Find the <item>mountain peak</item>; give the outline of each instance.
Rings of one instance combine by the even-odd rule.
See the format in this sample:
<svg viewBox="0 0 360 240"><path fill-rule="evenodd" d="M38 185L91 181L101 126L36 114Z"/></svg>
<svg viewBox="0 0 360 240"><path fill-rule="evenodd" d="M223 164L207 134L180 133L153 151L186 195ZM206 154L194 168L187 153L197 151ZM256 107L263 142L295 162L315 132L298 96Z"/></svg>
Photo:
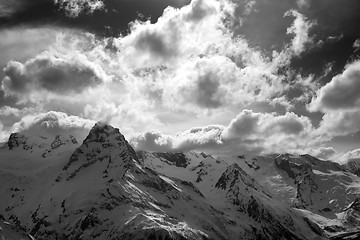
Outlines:
<svg viewBox="0 0 360 240"><path fill-rule="evenodd" d="M90 131L88 135L84 141L84 143L94 142L98 142L103 143L101 142L106 142L106 139L113 138L118 141L125 141L125 140L124 136L120 133L118 128L115 128L108 124L100 122L97 122Z"/></svg>
<svg viewBox="0 0 360 240"><path fill-rule="evenodd" d="M115 128L110 125L104 123L98 122L92 128L80 147L78 147L75 151L70 157L69 162L65 165L64 170L71 172L69 176L74 176L79 170L90 166L98 162L102 162L104 161L109 163L108 166L109 167L118 163L125 164L125 165L133 160L138 161L136 154L125 138L120 132L118 128Z"/></svg>
<svg viewBox="0 0 360 240"><path fill-rule="evenodd" d="M246 185L253 185L253 179L236 163L234 163L227 167L227 168L218 181L215 186L216 188L220 188L225 189L234 186L235 183L239 181L245 184Z"/></svg>

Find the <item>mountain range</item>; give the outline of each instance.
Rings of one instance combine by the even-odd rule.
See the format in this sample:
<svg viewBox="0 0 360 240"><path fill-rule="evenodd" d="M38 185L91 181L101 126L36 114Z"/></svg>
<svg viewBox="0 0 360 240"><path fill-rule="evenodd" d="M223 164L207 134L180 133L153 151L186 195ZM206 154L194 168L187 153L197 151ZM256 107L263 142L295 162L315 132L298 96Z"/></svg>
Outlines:
<svg viewBox="0 0 360 240"><path fill-rule="evenodd" d="M273 154L258 156L242 155L212 156L203 152L157 152L135 151L118 129L103 123L96 123L82 143L72 136L28 136L14 132L0 148L0 238L5 240L32 239L61 239L178 240L288 239L360 239L360 162L355 160L343 165L330 161L321 160L309 155Z"/></svg>

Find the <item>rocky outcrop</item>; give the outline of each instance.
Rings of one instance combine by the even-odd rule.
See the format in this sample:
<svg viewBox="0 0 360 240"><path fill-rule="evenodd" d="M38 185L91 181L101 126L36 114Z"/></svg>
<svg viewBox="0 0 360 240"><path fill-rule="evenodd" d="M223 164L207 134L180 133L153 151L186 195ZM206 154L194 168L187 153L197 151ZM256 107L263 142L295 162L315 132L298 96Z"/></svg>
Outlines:
<svg viewBox="0 0 360 240"><path fill-rule="evenodd" d="M9 138L7 144L9 150L11 150L20 147L21 145L23 149L28 150L32 148L32 146L29 146L27 143L27 137L19 133L12 133Z"/></svg>
<svg viewBox="0 0 360 240"><path fill-rule="evenodd" d="M178 167L182 167L185 168L188 166L189 162L189 160L184 153L162 153L158 152L152 154L156 157L159 157L164 159L168 161L174 165Z"/></svg>
<svg viewBox="0 0 360 240"><path fill-rule="evenodd" d="M344 214L342 220L345 225L352 228L360 226L360 198L355 199L348 207L344 209L343 214Z"/></svg>

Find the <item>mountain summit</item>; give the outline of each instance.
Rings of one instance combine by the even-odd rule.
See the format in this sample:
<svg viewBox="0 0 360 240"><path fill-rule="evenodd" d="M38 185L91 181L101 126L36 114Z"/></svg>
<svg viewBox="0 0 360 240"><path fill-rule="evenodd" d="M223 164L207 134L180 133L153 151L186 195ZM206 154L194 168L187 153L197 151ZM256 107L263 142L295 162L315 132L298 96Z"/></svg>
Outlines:
<svg viewBox="0 0 360 240"><path fill-rule="evenodd" d="M288 155L284 157L239 157L218 158L202 153L158 153L142 152L136 153L118 129L103 123L96 123L80 146L74 137L57 136L43 140L47 142L44 146L38 143L39 152L23 148L33 136L11 135L7 147L0 149L0 155L4 156L0 162L0 181L5 184L0 187L0 213L13 224L26 231L38 240L47 239L62 239L77 240L94 239L149 240L153 239L182 240L264 239L289 240L325 239L330 235L325 229L346 229L338 227L323 226L315 220L321 219L305 213L317 205L320 191L310 191L312 201L310 205L302 205L303 210L295 208L281 196L295 196L307 193L306 176L310 176L315 185L324 180L316 175L320 170L332 177L332 171L341 171L341 168L320 162L307 156L301 158ZM339 223L354 228L349 222L356 223L358 214L357 204L353 204L342 213L349 221ZM29 171L29 158L35 158L39 167ZM275 184L275 179L284 181L283 185ZM339 199L338 203L344 204L349 202ZM20 155L22 161L13 161ZM43 152L43 146L46 154L38 155ZM13 150L20 147L19 151Z"/></svg>

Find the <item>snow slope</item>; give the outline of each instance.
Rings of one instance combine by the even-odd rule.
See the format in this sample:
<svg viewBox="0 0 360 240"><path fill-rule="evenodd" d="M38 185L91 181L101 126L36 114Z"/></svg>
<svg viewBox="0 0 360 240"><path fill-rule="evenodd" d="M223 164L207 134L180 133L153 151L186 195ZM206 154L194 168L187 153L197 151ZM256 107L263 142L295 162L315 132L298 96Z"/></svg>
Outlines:
<svg viewBox="0 0 360 240"><path fill-rule="evenodd" d="M357 204L350 205L356 199L351 196L346 199L338 199L344 191L354 195L358 187L357 177L330 163L319 162L307 156L273 155L259 157L253 156L240 156L213 157L204 153L156 153L142 152L136 153L117 129L105 124L97 123L81 145L72 136L54 136L54 138L13 134L0 150L0 181L5 184L0 185L0 213L16 226L20 226L37 239L215 239L326 239L325 220L335 220L343 226L350 226L349 221L355 226L358 216ZM328 196L337 201L331 211L331 216L320 216L321 190L313 188L312 181L317 185L336 188L340 184L339 191L329 191ZM311 202L308 201L307 195L311 195ZM340 215L347 220L340 221Z"/></svg>
<svg viewBox="0 0 360 240"><path fill-rule="evenodd" d="M359 194L360 186L360 178L346 171L343 167L336 163L328 161L322 161L307 155L296 156L290 154L259 156L246 156L242 155L232 156L226 156L214 158L203 153L182 153L187 159L187 165L180 167L168 158L160 157L158 152L154 154L141 152L139 154L147 166L169 176L173 176L178 178L187 179L193 183L214 205L220 203L220 195L213 187L217 180L228 167L235 164L255 180L261 186L260 191L266 195L270 195L275 203L282 202L282 204L291 207L303 216L310 219L326 231L332 228L336 228L335 233L328 233L332 236L345 231L355 229L354 225L351 226L345 223L342 219L344 209L356 199ZM242 187L239 192L245 192ZM276 209L275 212L281 212L281 210Z"/></svg>

